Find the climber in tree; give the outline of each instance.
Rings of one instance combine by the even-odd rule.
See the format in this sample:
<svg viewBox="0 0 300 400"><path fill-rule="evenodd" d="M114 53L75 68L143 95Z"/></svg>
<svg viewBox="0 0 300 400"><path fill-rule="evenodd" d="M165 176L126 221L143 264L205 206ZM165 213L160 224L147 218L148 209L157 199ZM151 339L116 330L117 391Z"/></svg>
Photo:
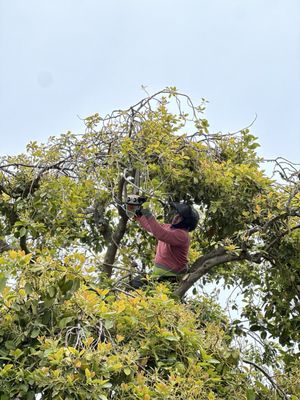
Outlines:
<svg viewBox="0 0 300 400"><path fill-rule="evenodd" d="M152 274L155 277L159 280L164 280L175 281L187 271L188 256L190 241L189 232L195 229L199 220L199 215L195 208L185 203L171 202L170 205L176 210L176 214L173 218L171 224L160 224L155 218L149 209L143 209L142 206L132 207L135 212L135 217L141 227L153 235L158 241Z"/></svg>

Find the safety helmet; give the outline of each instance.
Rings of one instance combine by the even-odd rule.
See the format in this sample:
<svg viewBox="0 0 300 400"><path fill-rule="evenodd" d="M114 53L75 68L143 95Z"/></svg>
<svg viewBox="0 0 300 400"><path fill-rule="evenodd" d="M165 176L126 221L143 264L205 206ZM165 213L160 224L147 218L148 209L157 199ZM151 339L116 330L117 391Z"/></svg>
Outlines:
<svg viewBox="0 0 300 400"><path fill-rule="evenodd" d="M195 208L190 205L185 203L175 202L170 202L171 207L175 208L178 214L183 218L184 224L188 229L189 231L193 231L196 227L199 221L199 215ZM174 225L176 228L177 223L176 225Z"/></svg>

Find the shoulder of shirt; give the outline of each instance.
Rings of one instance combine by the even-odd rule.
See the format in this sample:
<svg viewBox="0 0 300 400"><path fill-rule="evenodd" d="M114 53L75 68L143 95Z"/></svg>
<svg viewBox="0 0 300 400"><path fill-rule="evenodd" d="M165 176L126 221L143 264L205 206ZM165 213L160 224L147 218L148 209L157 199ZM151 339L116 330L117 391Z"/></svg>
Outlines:
<svg viewBox="0 0 300 400"><path fill-rule="evenodd" d="M184 235L185 236L189 236L189 234L188 230L184 229L179 229L181 228L177 229L172 229L172 225L170 224L167 225L173 230L180 234Z"/></svg>
<svg viewBox="0 0 300 400"><path fill-rule="evenodd" d="M178 232L182 232L185 235L189 236L189 234L188 230L184 229L174 229ZM172 226L172 224L167 224L163 223L165 224L161 224L162 227L167 228L171 228Z"/></svg>

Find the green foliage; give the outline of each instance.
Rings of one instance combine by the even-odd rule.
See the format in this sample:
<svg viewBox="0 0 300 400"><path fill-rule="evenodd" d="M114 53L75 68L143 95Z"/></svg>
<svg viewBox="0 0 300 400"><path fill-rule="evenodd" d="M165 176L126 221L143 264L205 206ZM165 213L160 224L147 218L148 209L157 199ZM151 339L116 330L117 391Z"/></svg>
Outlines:
<svg viewBox="0 0 300 400"><path fill-rule="evenodd" d="M290 237L284 239L275 251L278 253L278 263L270 267L265 269L265 281L256 286L256 291L249 287L246 290L250 305L245 310L245 314L250 318L253 325L251 329L263 332L266 338L267 333L271 334L274 338L278 338L280 343L287 346L294 347L294 343L300 343L299 329L300 323L300 303L296 300L300 295L300 261L299 257L300 253L300 240L299 231L291 233ZM260 293L264 308L263 310L258 306L253 306L253 299Z"/></svg>
<svg viewBox="0 0 300 400"><path fill-rule="evenodd" d="M220 309L205 298L186 305L180 304L170 297L170 289L163 285L150 285L147 291L125 295L107 287L95 286L92 276L94 270L90 267L83 273L85 258L79 254L68 255L62 264L48 256L42 257L32 265L29 256L12 251L1 258L1 269L6 272L8 280L1 290L0 369L0 393L3 399L17 398L32 399L35 393L42 393L43 399L187 399L216 399L231 398L248 399L252 392L261 399L277 399L276 395L261 382L259 378L253 379L240 366L240 353L230 344L232 339L220 321L225 319Z"/></svg>

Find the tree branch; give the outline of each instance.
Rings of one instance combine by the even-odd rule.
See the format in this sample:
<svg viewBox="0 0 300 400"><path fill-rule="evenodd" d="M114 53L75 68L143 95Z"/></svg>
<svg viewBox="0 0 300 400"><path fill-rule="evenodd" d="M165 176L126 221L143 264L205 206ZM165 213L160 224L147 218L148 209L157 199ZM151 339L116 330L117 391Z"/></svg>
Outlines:
<svg viewBox="0 0 300 400"><path fill-rule="evenodd" d="M20 240L20 246L21 250L22 250L26 253L24 254L28 254L31 253L27 246L26 235L25 235L21 237Z"/></svg>
<svg viewBox="0 0 300 400"><path fill-rule="evenodd" d="M117 207L120 217L118 224L114 232L112 233L110 242L107 249L104 260L103 267L104 272L109 276L111 276L113 268L112 266L114 263L118 248L121 241L126 231L127 224L128 218L124 209L121 207L123 190L125 183L124 177L121 177L119 181L118 188L118 203Z"/></svg>
<svg viewBox="0 0 300 400"><path fill-rule="evenodd" d="M240 254L234 253L227 253L224 248L219 248L204 256L196 260L191 269L192 272L188 273L183 279L180 285L173 293L176 297L182 298L191 287L203 276L209 272L215 267L219 265L234 261L242 260L246 259L246 252L241 252Z"/></svg>
<svg viewBox="0 0 300 400"><path fill-rule="evenodd" d="M279 394L283 399L288 400L288 397L278 384L277 384L265 369L253 362L245 359L242 359L243 362L253 366L253 367L257 369L264 374L264 375L270 382L274 388Z"/></svg>
<svg viewBox="0 0 300 400"><path fill-rule="evenodd" d="M267 251L272 247L286 235L292 231L299 229L300 229L300 224L299 224L295 226L288 229L287 229L281 233L280 234L280 235L273 240L273 241L268 244L264 251L268 252Z"/></svg>

